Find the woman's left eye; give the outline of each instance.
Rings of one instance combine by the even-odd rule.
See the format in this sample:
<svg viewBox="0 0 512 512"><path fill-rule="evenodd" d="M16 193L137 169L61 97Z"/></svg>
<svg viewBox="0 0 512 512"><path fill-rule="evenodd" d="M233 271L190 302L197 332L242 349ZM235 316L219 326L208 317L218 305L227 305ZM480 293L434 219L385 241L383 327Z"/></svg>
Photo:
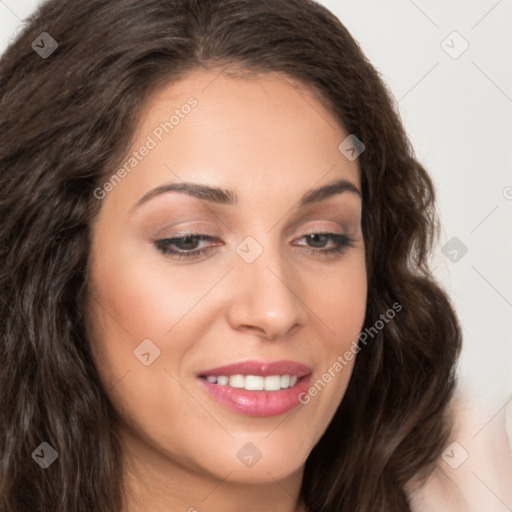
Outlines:
<svg viewBox="0 0 512 512"><path fill-rule="evenodd" d="M320 252L326 255L330 255L343 253L348 247L354 247L354 240L346 235L338 233L311 233L300 237L299 239L306 239L314 244L313 246L308 246L307 252L316 253ZM329 248L324 248L330 241L333 245ZM320 247L320 250L310 250L311 247L316 248Z"/></svg>
<svg viewBox="0 0 512 512"><path fill-rule="evenodd" d="M154 243L157 249L165 255L179 259L196 258L211 250L222 243L217 243L215 238L204 234L188 234L184 236L156 240ZM344 234L336 233L311 233L302 236L296 240L306 239L307 243L311 243L314 245L308 245L304 252L328 255L343 253L348 248L354 245L353 240ZM202 248L197 247L201 242L212 242L215 244ZM331 242L331 247L325 247Z"/></svg>

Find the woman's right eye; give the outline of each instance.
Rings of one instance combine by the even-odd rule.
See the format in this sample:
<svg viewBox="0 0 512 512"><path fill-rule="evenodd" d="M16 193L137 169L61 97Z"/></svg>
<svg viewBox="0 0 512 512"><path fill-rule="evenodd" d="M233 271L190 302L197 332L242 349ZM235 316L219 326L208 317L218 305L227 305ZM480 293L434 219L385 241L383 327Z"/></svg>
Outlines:
<svg viewBox="0 0 512 512"><path fill-rule="evenodd" d="M214 245L197 249L198 243L208 241L215 241L214 237L207 235L194 233L179 237L167 238L154 241L156 247L164 254L179 259L195 258L203 254L212 249L216 245L222 245L218 243Z"/></svg>

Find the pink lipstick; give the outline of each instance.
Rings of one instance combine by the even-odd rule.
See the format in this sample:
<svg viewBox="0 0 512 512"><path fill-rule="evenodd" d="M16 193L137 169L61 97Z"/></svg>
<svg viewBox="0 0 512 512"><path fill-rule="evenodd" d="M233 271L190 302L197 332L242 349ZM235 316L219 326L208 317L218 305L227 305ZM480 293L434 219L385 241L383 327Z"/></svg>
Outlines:
<svg viewBox="0 0 512 512"><path fill-rule="evenodd" d="M250 416L273 416L282 414L287 412L300 404L299 396L308 389L312 369L309 366L291 361L282 361L270 362L250 360L224 366L209 369L198 373L197 377L204 390L216 401L236 412Z"/></svg>

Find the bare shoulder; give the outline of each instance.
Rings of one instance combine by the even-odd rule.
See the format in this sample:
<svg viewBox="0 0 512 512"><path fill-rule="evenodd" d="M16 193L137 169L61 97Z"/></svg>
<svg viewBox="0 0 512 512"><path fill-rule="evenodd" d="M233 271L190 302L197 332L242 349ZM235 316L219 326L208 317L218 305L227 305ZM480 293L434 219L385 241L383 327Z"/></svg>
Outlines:
<svg viewBox="0 0 512 512"><path fill-rule="evenodd" d="M453 421L453 430L447 445L426 482L421 484L415 479L411 480L409 490L412 512L512 512L512 397L501 407L489 408L468 397L459 389L451 403L448 413Z"/></svg>

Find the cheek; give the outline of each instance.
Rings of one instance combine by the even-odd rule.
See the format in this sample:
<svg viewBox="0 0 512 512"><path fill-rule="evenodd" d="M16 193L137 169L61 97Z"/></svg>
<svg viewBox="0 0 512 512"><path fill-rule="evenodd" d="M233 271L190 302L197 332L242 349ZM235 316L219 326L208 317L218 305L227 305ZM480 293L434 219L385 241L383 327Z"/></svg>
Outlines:
<svg viewBox="0 0 512 512"><path fill-rule="evenodd" d="M168 331L180 316L180 301L174 300L169 294L169 287L151 273L151 269L140 263L140 259L120 254L113 258L111 254L104 252L97 259L92 271L92 278L89 296L89 315L90 337L99 371L107 389L115 384L128 372L140 369L141 363L136 358L134 352L143 341L149 339L160 349L162 335ZM188 291L180 288L175 290L183 302Z"/></svg>
<svg viewBox="0 0 512 512"><path fill-rule="evenodd" d="M310 292L310 300L315 313L326 328L326 332L330 334L325 337L326 346L332 358L333 352L345 351L356 340L363 325L366 312L367 292L367 279L363 249L359 249L327 273L317 273L309 279L306 285Z"/></svg>
<svg viewBox="0 0 512 512"><path fill-rule="evenodd" d="M171 329L204 294L209 285L198 278L197 273L193 274L190 270L170 272L167 264L134 256L118 259L126 263L111 268L108 272L103 268L98 268L95 281L96 298L109 312L112 320L116 323L115 329L124 329L124 336L128 333L132 340L155 337L160 339ZM208 280L214 282L215 275Z"/></svg>
<svg viewBox="0 0 512 512"><path fill-rule="evenodd" d="M321 353L319 365L316 369L316 380L312 382L307 394L304 398L304 403L313 404L321 424L325 426L329 423L346 391L359 349L358 344L358 337L364 324L367 298L367 279L364 254L360 248L327 275L317 274L313 284L313 279L308 285L311 291L310 300L318 317L325 328L321 347L318 347L317 354Z"/></svg>

